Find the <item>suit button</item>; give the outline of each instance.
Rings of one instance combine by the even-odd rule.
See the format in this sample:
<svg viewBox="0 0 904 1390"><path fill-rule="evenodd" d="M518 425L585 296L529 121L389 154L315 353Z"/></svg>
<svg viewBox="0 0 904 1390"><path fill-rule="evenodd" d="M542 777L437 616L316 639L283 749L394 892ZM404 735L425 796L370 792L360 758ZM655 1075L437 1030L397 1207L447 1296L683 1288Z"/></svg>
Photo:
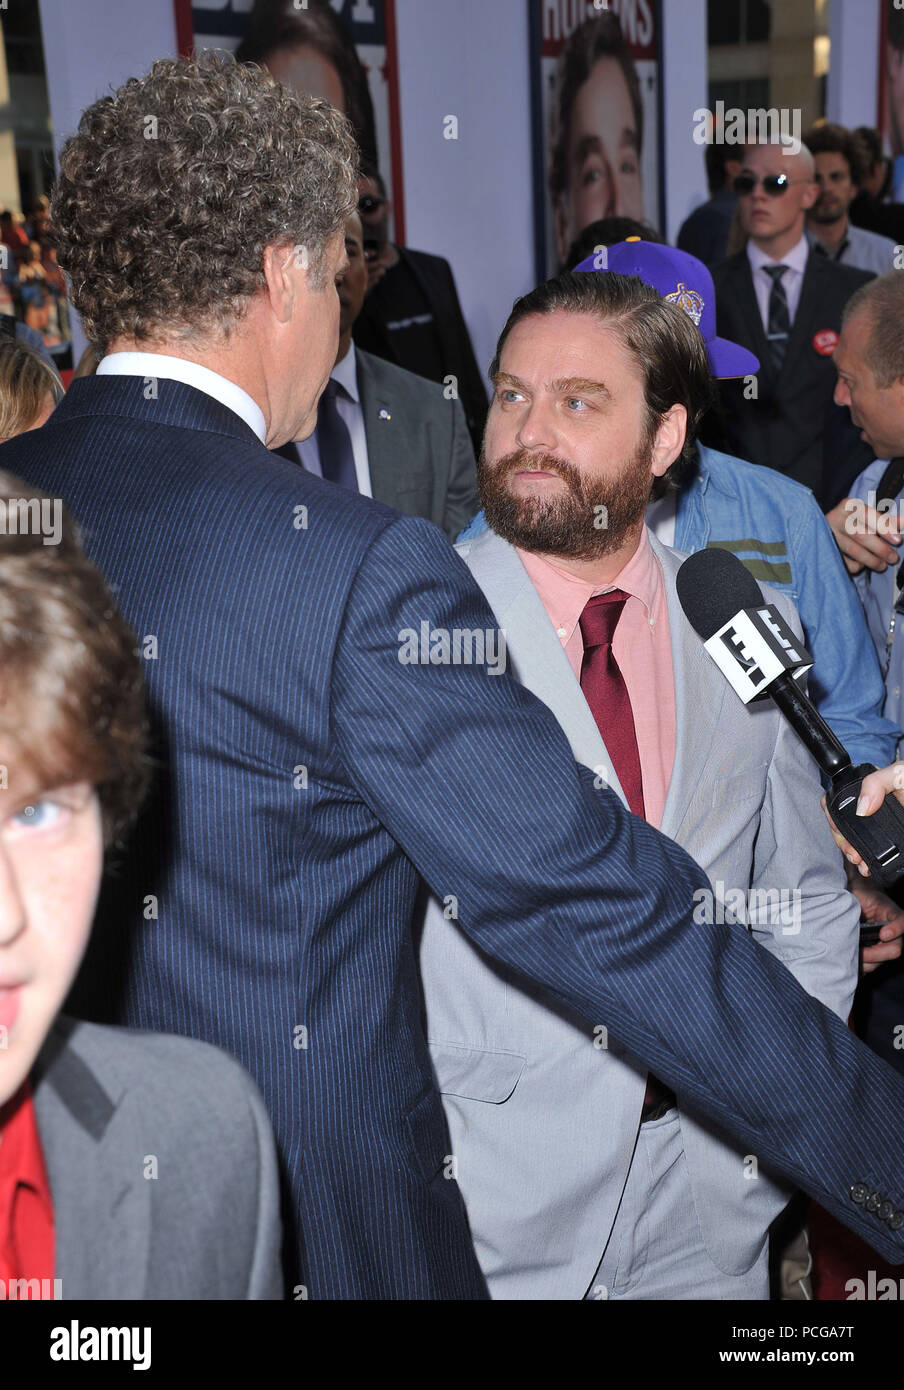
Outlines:
<svg viewBox="0 0 904 1390"><path fill-rule="evenodd" d="M878 1208L876 1213L879 1219L883 1221L888 1221L889 1217L893 1214L894 1210L893 1204L887 1200L882 1202Z"/></svg>
<svg viewBox="0 0 904 1390"><path fill-rule="evenodd" d="M868 1188L864 1183L860 1182L852 1186L850 1190L850 1196L853 1201L858 1204L862 1204L865 1200L868 1194Z"/></svg>
<svg viewBox="0 0 904 1390"><path fill-rule="evenodd" d="M882 1200L878 1192L872 1192L867 1198L865 1204L866 1210L872 1213L876 1212Z"/></svg>
<svg viewBox="0 0 904 1390"><path fill-rule="evenodd" d="M891 1229L897 1231L904 1225L904 1211L897 1210L888 1218L887 1223Z"/></svg>

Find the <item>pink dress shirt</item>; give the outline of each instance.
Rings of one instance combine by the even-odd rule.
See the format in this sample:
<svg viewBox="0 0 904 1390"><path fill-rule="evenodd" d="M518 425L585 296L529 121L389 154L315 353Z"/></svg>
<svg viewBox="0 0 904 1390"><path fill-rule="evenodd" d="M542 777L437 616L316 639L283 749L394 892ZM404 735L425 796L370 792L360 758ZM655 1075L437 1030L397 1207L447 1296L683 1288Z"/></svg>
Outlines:
<svg viewBox="0 0 904 1390"><path fill-rule="evenodd" d="M518 553L563 646L576 677L579 681L584 648L578 619L590 597L617 587L629 595L614 635L613 653L623 675L632 705L640 760L646 820L659 828L674 763L676 736L675 692L665 590L661 567L651 548L644 528L636 551L612 583L598 587L567 573L556 559L518 549Z"/></svg>

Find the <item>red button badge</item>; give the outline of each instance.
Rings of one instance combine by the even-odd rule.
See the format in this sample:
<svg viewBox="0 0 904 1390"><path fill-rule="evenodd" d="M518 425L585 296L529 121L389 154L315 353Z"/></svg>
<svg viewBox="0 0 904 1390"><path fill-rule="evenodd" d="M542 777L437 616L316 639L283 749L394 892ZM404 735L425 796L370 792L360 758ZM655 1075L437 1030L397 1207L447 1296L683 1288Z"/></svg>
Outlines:
<svg viewBox="0 0 904 1390"><path fill-rule="evenodd" d="M812 344L817 353L824 356L828 356L833 353L837 345L839 339L839 335L835 330L829 329L817 331L812 340Z"/></svg>

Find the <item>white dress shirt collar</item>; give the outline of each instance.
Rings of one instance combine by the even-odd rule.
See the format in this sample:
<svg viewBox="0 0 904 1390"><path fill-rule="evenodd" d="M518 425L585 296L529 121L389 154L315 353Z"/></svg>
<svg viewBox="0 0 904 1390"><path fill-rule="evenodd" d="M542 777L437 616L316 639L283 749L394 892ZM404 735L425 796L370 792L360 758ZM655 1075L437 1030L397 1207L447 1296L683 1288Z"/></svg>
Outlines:
<svg viewBox="0 0 904 1390"><path fill-rule="evenodd" d="M802 276L805 270L810 248L806 236L802 235L799 241L784 255L777 259L773 258L749 241L746 248L752 271L768 266L783 264Z"/></svg>
<svg viewBox="0 0 904 1390"><path fill-rule="evenodd" d="M102 359L97 368L97 375L123 375L179 381L202 392L215 399L244 420L262 442L266 441L266 420L260 407L246 391L235 383L201 364L160 353L123 351L109 354Z"/></svg>
<svg viewBox="0 0 904 1390"><path fill-rule="evenodd" d="M781 280L787 304L790 322L794 323L800 299L810 249L807 237L803 236L778 262L748 241L746 250L762 325L765 332L769 332L769 304L773 286L773 279L767 272L767 268L780 264L788 267Z"/></svg>

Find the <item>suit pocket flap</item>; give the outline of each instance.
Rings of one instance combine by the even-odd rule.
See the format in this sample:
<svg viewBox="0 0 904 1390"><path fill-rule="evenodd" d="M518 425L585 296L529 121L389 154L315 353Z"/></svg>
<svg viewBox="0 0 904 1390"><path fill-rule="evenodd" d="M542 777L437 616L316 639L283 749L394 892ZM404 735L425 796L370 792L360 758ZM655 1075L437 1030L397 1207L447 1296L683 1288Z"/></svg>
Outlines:
<svg viewBox="0 0 904 1390"><path fill-rule="evenodd" d="M746 771L714 780L711 793L712 809L717 810L753 800L762 801L765 793L766 777L768 769L763 763L751 764Z"/></svg>
<svg viewBox="0 0 904 1390"><path fill-rule="evenodd" d="M508 1099L514 1091L525 1065L526 1056L507 1052L465 1047L449 1043L430 1042L429 1047L439 1089L443 1093L498 1104Z"/></svg>

